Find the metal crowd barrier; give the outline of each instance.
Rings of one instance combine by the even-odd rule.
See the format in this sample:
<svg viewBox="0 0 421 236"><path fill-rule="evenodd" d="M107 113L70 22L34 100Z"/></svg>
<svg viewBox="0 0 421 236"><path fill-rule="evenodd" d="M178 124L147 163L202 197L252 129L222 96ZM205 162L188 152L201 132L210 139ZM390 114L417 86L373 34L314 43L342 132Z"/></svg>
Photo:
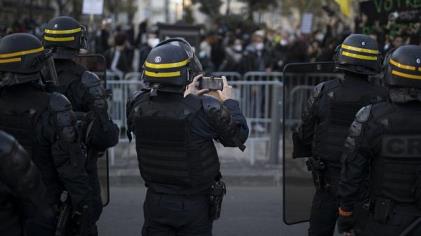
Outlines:
<svg viewBox="0 0 421 236"><path fill-rule="evenodd" d="M277 159L275 155L270 155L271 147L276 150L276 154L279 150L279 138L273 138L271 135L275 133L280 133L280 115L281 109L280 94L282 90L282 84L279 73L274 73L271 75L259 73L251 73L243 77L237 73L219 73L219 75L225 75L230 81L230 83L233 87L233 95L235 99L239 101L241 109L245 115L250 129L250 137L247 142L247 147L246 156L252 165L256 160L264 158L276 161ZM126 103L133 92L142 89L144 85L140 78L140 73L128 73L123 80L115 80L112 75L107 82L108 89L112 91L112 96L110 109L112 118L121 129L121 133L120 142L129 142L126 133L127 128L126 111ZM264 76L265 79L259 79L258 75ZM274 139L276 144L271 143Z"/></svg>
<svg viewBox="0 0 421 236"><path fill-rule="evenodd" d="M246 118L250 129L250 135L246 144L247 148L245 154L250 163L253 164L258 160L264 160L273 163L278 163L282 128L281 127L283 106L286 106L285 122L288 124L295 124L300 120L302 111L307 100L314 86L320 82L330 79L338 77L338 75L332 74L299 74L288 74L289 78L283 78L282 73L276 72L248 72L243 76L234 72L218 72L212 74L216 76L226 76L233 88L233 97L240 102L240 107ZM111 115L113 119L119 126L121 130L120 142L129 142L126 133L126 104L132 93L145 87L140 73L130 73L125 76L123 80L115 80L115 75L108 75L107 87L112 91L111 111ZM287 86L285 97L288 101L284 101L283 86ZM230 155L224 148L218 150Z"/></svg>

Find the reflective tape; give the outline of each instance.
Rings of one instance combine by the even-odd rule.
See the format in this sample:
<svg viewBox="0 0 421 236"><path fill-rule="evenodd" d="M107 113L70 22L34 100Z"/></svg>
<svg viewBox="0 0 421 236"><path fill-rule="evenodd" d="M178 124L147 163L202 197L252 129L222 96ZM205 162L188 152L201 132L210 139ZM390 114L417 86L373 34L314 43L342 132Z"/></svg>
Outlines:
<svg viewBox="0 0 421 236"><path fill-rule="evenodd" d="M10 63L21 62L22 59L20 57L18 58L2 59L0 59L0 64Z"/></svg>
<svg viewBox="0 0 421 236"><path fill-rule="evenodd" d="M413 66L402 64L392 59L390 59L389 63L399 68L409 70L415 71L417 69L415 68L417 67Z"/></svg>
<svg viewBox="0 0 421 236"><path fill-rule="evenodd" d="M344 44L342 44L341 47L345 49L352 50L350 51L362 52L372 54L377 54L375 55L379 54L379 51L377 50L368 49L364 48L356 47Z"/></svg>
<svg viewBox="0 0 421 236"><path fill-rule="evenodd" d="M45 29L44 32L48 34L70 34L77 33L82 31L82 28L75 28L77 29L61 30L55 30Z"/></svg>
<svg viewBox="0 0 421 236"><path fill-rule="evenodd" d="M174 72L155 72L145 71L145 75L148 76L157 78L161 78L176 77L181 76L181 72L180 71Z"/></svg>
<svg viewBox="0 0 421 236"><path fill-rule="evenodd" d="M186 60L179 62L173 63L157 64L146 62L145 63L145 67L151 68L154 69L168 69L181 67L186 66L189 62L188 58L187 60Z"/></svg>
<svg viewBox="0 0 421 236"><path fill-rule="evenodd" d="M40 47L40 48L33 49L21 51L10 53L8 53L0 54L0 58L9 58L13 57L22 56L30 54L32 54L44 51L44 47Z"/></svg>
<svg viewBox="0 0 421 236"><path fill-rule="evenodd" d="M410 79L421 80L421 75L417 75L409 74L401 72L394 70L391 71L392 75L394 75L405 78Z"/></svg>
<svg viewBox="0 0 421 236"><path fill-rule="evenodd" d="M71 36L73 37L52 37L44 36L44 38L46 41L59 42L65 42L74 41L75 39L75 37Z"/></svg>
<svg viewBox="0 0 421 236"><path fill-rule="evenodd" d="M365 60L376 61L378 59L377 56L369 56L357 54L347 52L343 51L342 50L342 55L345 56L358 59Z"/></svg>

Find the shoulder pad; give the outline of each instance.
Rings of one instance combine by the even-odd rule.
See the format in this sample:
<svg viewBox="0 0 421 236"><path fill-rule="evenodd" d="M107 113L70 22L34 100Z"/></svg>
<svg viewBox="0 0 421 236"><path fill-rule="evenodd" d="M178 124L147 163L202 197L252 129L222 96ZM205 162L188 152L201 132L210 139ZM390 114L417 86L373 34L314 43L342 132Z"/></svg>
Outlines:
<svg viewBox="0 0 421 236"><path fill-rule="evenodd" d="M371 113L372 105L367 105L369 106L366 106L362 108L357 112L356 116L356 120L359 122L364 123L362 122L367 122L369 118Z"/></svg>
<svg viewBox="0 0 421 236"><path fill-rule="evenodd" d="M60 112L72 110L72 106L69 100L63 95L55 92L50 94L49 105L50 110L54 112Z"/></svg>
<svg viewBox="0 0 421 236"><path fill-rule="evenodd" d="M142 90L138 91L135 91L130 97L127 101L126 106L126 115L128 116L129 114L132 110L137 102L141 101L142 97L148 93L148 90Z"/></svg>
<svg viewBox="0 0 421 236"><path fill-rule="evenodd" d="M81 81L83 85L89 88L94 87L100 85L101 85L100 82L101 81L99 77L96 74L89 71L85 71L82 75L81 77Z"/></svg>
<svg viewBox="0 0 421 236"><path fill-rule="evenodd" d="M315 98L319 98L321 95L323 89L325 85L325 83L323 82L315 86L315 88L314 88L312 96Z"/></svg>
<svg viewBox="0 0 421 236"><path fill-rule="evenodd" d="M0 131L0 156L8 155L12 150L14 145L16 142L16 141L13 137L6 133L2 131Z"/></svg>
<svg viewBox="0 0 421 236"><path fill-rule="evenodd" d="M206 113L207 112L214 110L220 110L222 108L222 104L216 98L209 96L203 96L202 101L202 105Z"/></svg>
<svg viewBox="0 0 421 236"><path fill-rule="evenodd" d="M138 99L143 95L147 94L150 91L146 90L139 90L141 91L136 91L132 93L132 94L128 100L129 103L135 102Z"/></svg>

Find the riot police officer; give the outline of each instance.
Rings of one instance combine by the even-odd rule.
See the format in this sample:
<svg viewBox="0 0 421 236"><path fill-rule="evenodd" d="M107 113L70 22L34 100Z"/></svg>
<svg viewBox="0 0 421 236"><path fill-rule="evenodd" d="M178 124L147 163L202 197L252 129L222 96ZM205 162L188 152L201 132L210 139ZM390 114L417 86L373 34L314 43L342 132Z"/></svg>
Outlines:
<svg viewBox="0 0 421 236"><path fill-rule="evenodd" d="M45 47L53 50L53 55L58 77L57 82L57 92L64 94L70 101L74 110L78 115L78 120L82 121L83 141L87 147L88 157L86 166L95 200L93 221L96 222L100 217L102 210L101 192L97 169L97 159L103 155L106 149L116 145L118 141L119 131L117 125L113 123L108 113L107 95L97 75L89 71L82 65L75 62L73 58L79 55L80 49L87 48L86 28L71 17L63 16L59 16L49 21L45 28L43 38L43 43ZM90 235L98 235L97 230L95 225L91 230Z"/></svg>
<svg viewBox="0 0 421 236"><path fill-rule="evenodd" d="M387 60L387 68L385 74L385 83L389 89L389 99L384 102L367 106L361 109L356 116L346 140L341 177L338 192L340 199L339 217L338 225L341 232L350 232L353 227L353 217L355 198L362 189L368 192L370 201L370 216L366 227L362 235L394 235L421 235L420 221L421 217L421 110L421 46L407 45L396 49ZM369 178L369 190L364 188L365 180Z"/></svg>
<svg viewBox="0 0 421 236"><path fill-rule="evenodd" d="M30 155L32 160L40 170L43 182L47 189L47 200L50 206L60 206L60 196L63 191L68 191L70 195L74 222L82 223L80 220L85 218L91 208L91 189L85 167L86 158L80 142L80 135L76 126L76 119L70 103L63 95L56 93L49 93L45 91L45 83L54 81L55 73L50 51L44 49L40 40L31 34L19 33L6 36L0 40L0 128L14 136ZM85 225L85 220L81 226Z"/></svg>
<svg viewBox="0 0 421 236"><path fill-rule="evenodd" d="M336 195L337 186L340 174L340 159L348 129L357 111L363 106L383 100L386 95L386 91L369 80L369 76L380 72L381 64L381 58L376 41L365 35L350 34L338 48L335 58L336 69L344 72L344 78L331 80L317 85L308 101L306 109L302 116L302 124L293 136L295 157L310 157L307 163L309 168L312 172L316 190L313 200L310 219L309 236L320 236L333 235L337 218L337 209L338 203Z"/></svg>
<svg viewBox="0 0 421 236"><path fill-rule="evenodd" d="M54 217L52 209L45 200L46 190L41 180L41 176L37 168L32 162L27 154L14 138L0 130L0 200L1 204L0 213L0 235L15 236L30 235L41 235L50 236L54 235Z"/></svg>
<svg viewBox="0 0 421 236"><path fill-rule="evenodd" d="M225 191L224 185L221 180L220 164L213 140L217 140L225 146L244 148L243 144L248 136L248 129L246 121L239 108L239 103L229 96L230 88L226 83L222 91L217 91L215 97L206 95L199 96L208 90L197 90L197 82L200 76L196 77L192 84L193 77L202 71L201 66L190 45L185 40L176 38L162 42L152 49L145 62L143 78L149 85L150 89L136 93L128 103L127 116L129 131L135 134L137 151L140 171L148 189L144 206L145 221L142 232L143 236L164 235L212 235L212 221L219 216L220 204ZM186 86L191 83L185 95Z"/></svg>

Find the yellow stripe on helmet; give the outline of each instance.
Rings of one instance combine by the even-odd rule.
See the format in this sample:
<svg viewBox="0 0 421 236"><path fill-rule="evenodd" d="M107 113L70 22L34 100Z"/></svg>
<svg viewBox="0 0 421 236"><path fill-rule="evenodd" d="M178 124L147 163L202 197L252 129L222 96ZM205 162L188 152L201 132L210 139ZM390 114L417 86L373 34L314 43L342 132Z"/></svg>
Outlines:
<svg viewBox="0 0 421 236"><path fill-rule="evenodd" d="M73 37L52 37L44 36L44 38L46 41L57 42L67 42L74 41L75 39L75 37L71 36Z"/></svg>
<svg viewBox="0 0 421 236"><path fill-rule="evenodd" d="M362 52L372 54L377 54L375 55L379 54L379 51L377 50L368 49L364 48L356 47L344 44L342 44L341 47L345 49L352 50L350 51Z"/></svg>
<svg viewBox="0 0 421 236"><path fill-rule="evenodd" d="M10 63L21 62L22 58L20 57L16 58L4 59L0 59L0 64Z"/></svg>
<svg viewBox="0 0 421 236"><path fill-rule="evenodd" d="M174 77L181 76L181 72L180 71L174 72L157 72L145 71L145 75L148 76L158 78L163 78Z"/></svg>
<svg viewBox="0 0 421 236"><path fill-rule="evenodd" d="M414 75L401 72L394 70L393 69L391 73L394 75L405 78L410 79L421 80L421 75Z"/></svg>
<svg viewBox="0 0 421 236"><path fill-rule="evenodd" d="M55 30L45 29L44 32L48 34L70 34L77 33L82 31L82 28L74 28L76 29L62 30Z"/></svg>
<svg viewBox="0 0 421 236"><path fill-rule="evenodd" d="M0 54L0 58L8 58L20 56L42 52L44 49L44 47L40 47L40 48L33 49L21 51L10 53L8 53Z"/></svg>
<svg viewBox="0 0 421 236"><path fill-rule="evenodd" d="M179 62L173 63L157 64L146 62L145 63L145 67L146 67L154 69L168 69L181 67L186 66L189 62L189 60L187 58L186 60Z"/></svg>
<svg viewBox="0 0 421 236"><path fill-rule="evenodd" d="M369 56L357 54L351 53L344 51L343 50L342 55L345 56L358 59L365 60L375 61L378 60L377 56Z"/></svg>
<svg viewBox="0 0 421 236"><path fill-rule="evenodd" d="M415 71L417 69L415 68L417 67L413 66L402 64L392 59L390 59L389 63L399 68L409 70Z"/></svg>

